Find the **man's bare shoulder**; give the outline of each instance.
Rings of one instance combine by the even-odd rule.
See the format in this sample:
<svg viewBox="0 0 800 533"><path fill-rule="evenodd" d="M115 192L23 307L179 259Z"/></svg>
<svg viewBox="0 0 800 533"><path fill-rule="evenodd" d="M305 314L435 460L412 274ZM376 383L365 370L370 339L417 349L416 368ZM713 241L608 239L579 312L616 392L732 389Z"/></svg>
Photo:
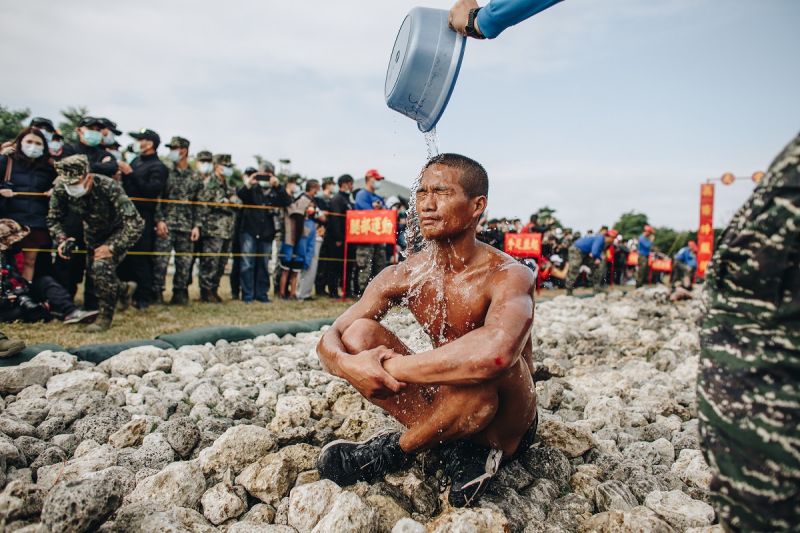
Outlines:
<svg viewBox="0 0 800 533"><path fill-rule="evenodd" d="M488 277L487 282L491 284L490 286L499 287L505 290L509 290L513 288L522 292L531 293L535 287L536 279L532 270L507 254L485 243L481 243L492 265L488 273Z"/></svg>

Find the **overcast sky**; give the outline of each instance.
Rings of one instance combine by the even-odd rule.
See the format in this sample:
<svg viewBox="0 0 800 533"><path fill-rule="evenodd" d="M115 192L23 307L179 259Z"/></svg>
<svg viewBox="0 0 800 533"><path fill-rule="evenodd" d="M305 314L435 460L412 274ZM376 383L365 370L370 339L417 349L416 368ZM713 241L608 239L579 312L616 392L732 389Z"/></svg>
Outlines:
<svg viewBox="0 0 800 533"><path fill-rule="evenodd" d="M797 91L800 86L800 2L794 0L568 0L489 41L468 43L460 79L438 130L441 150L464 153L484 163L490 175L490 214L525 217L542 204L552 206L566 224L583 229L613 222L626 210L644 211L654 224L686 229L697 227L700 181L730 171L743 176L764 168L800 128ZM191 139L193 152L203 149L232 153L239 167L253 165L256 152L274 161L291 157L294 170L314 178L348 172L358 177L373 166L395 181L409 185L426 158L426 145L414 122L385 107L383 89L388 56L403 18L417 0L310 2L176 0L120 2L26 0L0 3L0 49L4 51L0 103L14 108L27 107L36 115L58 118L60 108L85 104L94 115L110 117L125 130L152 127L164 138L178 134ZM753 188L749 181L718 189L716 225L724 224ZM425 6L448 8L451 1L429 0Z"/></svg>

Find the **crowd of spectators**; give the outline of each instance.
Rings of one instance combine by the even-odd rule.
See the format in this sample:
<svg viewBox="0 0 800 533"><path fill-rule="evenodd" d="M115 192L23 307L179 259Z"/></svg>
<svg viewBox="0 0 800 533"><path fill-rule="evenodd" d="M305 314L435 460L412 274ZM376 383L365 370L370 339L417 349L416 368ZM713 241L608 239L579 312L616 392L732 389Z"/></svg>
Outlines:
<svg viewBox="0 0 800 533"><path fill-rule="evenodd" d="M160 134L147 128L128 133L133 142L123 148L119 141L122 132L110 119L86 116L80 120L70 144L47 118L37 117L11 141L0 148L0 217L24 228L19 240L4 249L2 289L0 296L0 320L59 318L69 324L100 320L99 331L109 328L113 311L104 311L99 292L115 307L131 305L143 311L153 304L188 305L190 284L197 278L201 303L221 303L220 280L229 271L231 298L254 304L271 302L271 298L296 299L358 297L369 281L387 265L401 260L405 242L407 199L396 196L386 198L379 193L385 177L375 168L364 172L364 186L356 191L352 175L303 180L298 176L277 176L273 165L267 161L238 173L229 154L200 150L192 155L190 140L173 135L166 156L159 156ZM502 251L507 233L541 233L541 260L527 262L539 271L544 288L570 287L569 259L576 263L573 285L627 284L634 278L636 267L629 264L628 253L650 245L605 227L583 234L561 226L552 218L533 215L525 225L518 219L483 219L477 237ZM348 210L394 209L398 212L397 245L361 244L345 247L345 216ZM110 180L105 186L119 211L133 200L128 218L101 212L104 197L86 195L92 183L103 184ZM135 225L133 237L122 250L113 225ZM110 273L95 273L102 260L116 260ZM164 301L170 263L173 271L170 301ZM82 285L82 308L73 303ZM80 166L85 161L85 172L64 176ZM652 273L644 281L658 282L660 273ZM28 302L27 312L19 306L21 300Z"/></svg>

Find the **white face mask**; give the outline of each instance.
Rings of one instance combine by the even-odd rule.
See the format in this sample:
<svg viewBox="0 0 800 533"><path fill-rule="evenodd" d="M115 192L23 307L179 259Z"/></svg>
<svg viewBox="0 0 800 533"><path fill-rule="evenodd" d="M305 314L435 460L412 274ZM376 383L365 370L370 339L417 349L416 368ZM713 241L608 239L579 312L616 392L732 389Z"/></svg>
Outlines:
<svg viewBox="0 0 800 533"><path fill-rule="evenodd" d="M138 142L134 142L132 146L133 150L133 152L137 154L141 153L141 144Z"/></svg>
<svg viewBox="0 0 800 533"><path fill-rule="evenodd" d="M380 189L383 183L379 180L375 180L374 183L374 187L375 191L381 190Z"/></svg>
<svg viewBox="0 0 800 533"><path fill-rule="evenodd" d="M49 143L52 141L53 133L50 132L44 129L41 129L40 131L47 141Z"/></svg>
<svg viewBox="0 0 800 533"><path fill-rule="evenodd" d="M84 184L75 184L73 185L65 185L65 189L68 195L77 198L81 197L87 193L87 190Z"/></svg>
<svg viewBox="0 0 800 533"><path fill-rule="evenodd" d="M103 144L107 146L113 145L115 141L115 135L113 132L109 132L108 134L103 137Z"/></svg>
<svg viewBox="0 0 800 533"><path fill-rule="evenodd" d="M36 159L42 156L44 152L44 148L43 146L31 143L23 143L21 147L22 151L24 155L31 159Z"/></svg>
<svg viewBox="0 0 800 533"><path fill-rule="evenodd" d="M171 150L168 155L169 160L173 162L178 162L180 159L180 151L178 150Z"/></svg>
<svg viewBox="0 0 800 533"><path fill-rule="evenodd" d="M223 176L227 177L231 177L232 176L234 171L233 167L229 167L223 166L222 172Z"/></svg>
<svg viewBox="0 0 800 533"><path fill-rule="evenodd" d="M59 153L63 148L63 142L59 141L50 141L48 144L49 151L51 155L58 155Z"/></svg>
<svg viewBox="0 0 800 533"><path fill-rule="evenodd" d="M210 174L213 169L212 167L213 167L212 163L208 162L200 162L198 165L198 170L201 174L206 175Z"/></svg>

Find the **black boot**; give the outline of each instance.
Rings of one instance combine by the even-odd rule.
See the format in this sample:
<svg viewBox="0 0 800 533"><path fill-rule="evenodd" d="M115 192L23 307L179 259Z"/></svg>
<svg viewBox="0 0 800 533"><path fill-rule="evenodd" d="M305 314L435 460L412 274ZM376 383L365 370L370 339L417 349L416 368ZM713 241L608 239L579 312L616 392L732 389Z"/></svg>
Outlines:
<svg viewBox="0 0 800 533"><path fill-rule="evenodd" d="M210 290L201 288L200 293L200 301L202 302L209 303L213 300L210 299Z"/></svg>
<svg viewBox="0 0 800 533"><path fill-rule="evenodd" d="M329 479L342 486L351 485L359 481L371 481L385 474L397 471L409 467L413 460L413 455L405 453L399 446L400 432L380 434L363 443L359 443L341 440L331 442L323 448L317 461L317 468L322 479Z"/></svg>
<svg viewBox="0 0 800 533"><path fill-rule="evenodd" d="M170 303L172 305L186 305L189 303L188 290L186 289L174 289L172 297Z"/></svg>
<svg viewBox="0 0 800 533"><path fill-rule="evenodd" d="M153 294L153 299L151 303L158 305L163 305L164 303L163 291L160 289L154 289Z"/></svg>

